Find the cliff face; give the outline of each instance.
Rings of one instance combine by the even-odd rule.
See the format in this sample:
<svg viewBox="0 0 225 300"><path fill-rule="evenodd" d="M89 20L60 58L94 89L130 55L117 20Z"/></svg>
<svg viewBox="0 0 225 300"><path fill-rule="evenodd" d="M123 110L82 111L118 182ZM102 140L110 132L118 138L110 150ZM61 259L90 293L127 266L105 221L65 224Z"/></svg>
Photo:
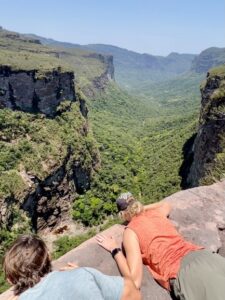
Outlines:
<svg viewBox="0 0 225 300"><path fill-rule="evenodd" d="M22 215L24 211L28 213L33 229L39 231L47 228L52 229L59 225L71 222L70 208L77 196L89 189L92 175L94 171L98 166L100 161L98 151L91 133L88 128L86 103L80 93L75 94L74 73L62 71L60 66L56 69L25 70L8 66L0 66L0 202L0 227L5 226L9 229L15 225L16 216Z"/></svg>
<svg viewBox="0 0 225 300"><path fill-rule="evenodd" d="M83 57L85 57L90 60L95 60L100 62L102 66L102 70L101 74L94 77L93 78L90 85L83 87L83 91L87 97L93 98L95 96L96 92L103 91L105 90L109 83L110 82L115 80L114 71L113 56L109 55L104 55L97 53L92 53L90 54Z"/></svg>
<svg viewBox="0 0 225 300"><path fill-rule="evenodd" d="M35 115L26 113L19 111L13 111L4 109L0 110L0 227L4 226L9 229L17 223L21 223L20 216L26 211L31 221L32 228L36 231L40 231L47 228L51 230L59 226L69 225L72 220L70 212L71 206L79 194L82 194L89 189L92 175L100 163L98 151L87 124L87 120L82 117L80 110L79 103L66 101L63 107L58 107L60 114L55 118L48 119L42 115Z"/></svg>
<svg viewBox="0 0 225 300"><path fill-rule="evenodd" d="M71 205L78 194L82 194L84 191L88 190L90 186L91 176L93 169L98 161L97 156L95 162L86 169L79 160L74 160L72 153L69 152L65 158L61 166L46 178L43 181L31 176L33 188L28 190L29 191L21 203L21 208L28 213L31 218L33 228L38 232L47 228L52 229L59 226L62 227L70 223L71 219L70 214Z"/></svg>
<svg viewBox="0 0 225 300"><path fill-rule="evenodd" d="M61 101L66 100L75 101L74 74L73 72L61 72L60 69L47 72L41 72L37 70L14 70L7 66L0 66L0 104L1 108L6 107L15 110L21 110L27 112L38 113L42 113L48 116L53 117L56 113L57 107Z"/></svg>
<svg viewBox="0 0 225 300"><path fill-rule="evenodd" d="M213 69L207 74L206 81L202 84L201 91L202 96L200 118L199 125L199 129L193 145L193 160L188 177L188 184L191 186L197 186L201 184L209 184L216 180L225 177L225 66L223 66Z"/></svg>
<svg viewBox="0 0 225 300"><path fill-rule="evenodd" d="M98 77L93 80L94 87L98 89L103 89L107 86L109 82L115 80L114 73L113 56L108 55L96 54L94 53L90 56L93 57L98 58L106 67L104 72Z"/></svg>
<svg viewBox="0 0 225 300"><path fill-rule="evenodd" d="M34 84L34 88L40 90L40 97L43 97L41 90L43 85L48 84L52 97L71 99L74 96L69 93L70 88L69 85L67 90L63 90L62 85L65 89L66 76L69 77L72 70L76 75L76 82L82 90L87 96L93 96L97 89L104 89L109 81L114 79L114 73L113 60L112 56L99 54L92 51L83 49L76 47L72 44L56 42L39 37L30 35L28 36L19 34L15 32L11 32L0 28L0 65L4 65L11 66L12 70L17 70L20 74L22 69L27 74L22 74L24 78L32 81L32 79L26 78L29 72L35 73L33 77L37 85ZM51 91L51 86L55 85L55 90ZM53 75L51 70L55 70ZM58 71L60 76L56 75ZM35 94L34 98L37 103ZM59 70L59 65L62 69ZM41 106L41 111L44 109Z"/></svg>

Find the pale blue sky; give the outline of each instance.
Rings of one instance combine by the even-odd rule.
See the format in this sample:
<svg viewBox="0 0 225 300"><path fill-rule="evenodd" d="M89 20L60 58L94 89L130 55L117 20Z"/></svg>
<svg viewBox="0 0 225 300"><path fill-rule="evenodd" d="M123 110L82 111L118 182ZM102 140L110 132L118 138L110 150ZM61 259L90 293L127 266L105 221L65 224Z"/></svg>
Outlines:
<svg viewBox="0 0 225 300"><path fill-rule="evenodd" d="M166 55L171 52L188 53L198 53L207 48L212 46L225 47L225 0L219 0L110 0L4 0L0 0L0 8L1 12L0 25L7 29L24 33L34 33L46 37L50 37L57 40L77 43L81 44L94 43L102 43L115 45L142 53L144 52L156 55Z"/></svg>

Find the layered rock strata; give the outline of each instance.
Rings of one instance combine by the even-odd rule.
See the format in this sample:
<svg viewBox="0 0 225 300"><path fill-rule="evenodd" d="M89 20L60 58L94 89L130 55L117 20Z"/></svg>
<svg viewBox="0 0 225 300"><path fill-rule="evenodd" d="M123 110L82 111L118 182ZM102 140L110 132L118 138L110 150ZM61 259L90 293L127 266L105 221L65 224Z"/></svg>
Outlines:
<svg viewBox="0 0 225 300"><path fill-rule="evenodd" d="M74 72L61 72L60 69L42 72L37 70L31 70L27 71L23 70L14 70L9 66L0 66L0 106L9 108L15 110L21 110L25 112L38 113L42 113L47 116L52 117L56 114L56 110L59 103L65 100L75 101Z"/></svg>

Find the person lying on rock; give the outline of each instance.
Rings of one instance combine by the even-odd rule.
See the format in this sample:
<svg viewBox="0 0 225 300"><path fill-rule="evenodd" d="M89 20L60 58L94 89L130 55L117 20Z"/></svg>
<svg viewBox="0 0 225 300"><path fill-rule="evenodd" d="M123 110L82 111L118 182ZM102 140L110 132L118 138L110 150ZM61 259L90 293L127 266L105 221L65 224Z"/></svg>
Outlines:
<svg viewBox="0 0 225 300"><path fill-rule="evenodd" d="M123 244L130 273L135 283L137 288L141 288L142 276L142 262L147 266L155 280L163 287L172 292L177 299L188 300L225 300L225 258L217 254L206 250L185 240L177 231L171 221L167 218L171 210L170 203L162 201L157 203L144 206L133 197L131 193L123 193L117 200L117 204L120 214L124 221L128 222L128 226L125 229L123 237ZM120 248L114 239L99 234L97 237L98 244L109 251Z"/></svg>
<svg viewBox="0 0 225 300"><path fill-rule="evenodd" d="M103 299L112 300L140 300L141 296L139 291L135 286L133 282L130 278L130 273L126 261L124 257L115 257L124 278L117 276L109 276L105 275L93 268L73 266L63 271L52 271L52 265L48 250L43 240L37 236L33 235L22 235L12 245L6 253L3 263L3 267L7 281L14 286L14 295L13 300L72 300L76 299L83 300L99 300Z"/></svg>

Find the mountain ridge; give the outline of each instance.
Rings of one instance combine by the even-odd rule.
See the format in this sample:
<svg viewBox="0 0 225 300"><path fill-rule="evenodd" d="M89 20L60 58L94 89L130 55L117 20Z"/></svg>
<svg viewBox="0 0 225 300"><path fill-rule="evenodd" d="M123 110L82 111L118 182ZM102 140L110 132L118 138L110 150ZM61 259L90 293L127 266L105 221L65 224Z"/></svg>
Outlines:
<svg viewBox="0 0 225 300"><path fill-rule="evenodd" d="M211 47L204 50L199 54L193 54L172 52L166 56L153 55L145 53L140 53L117 46L104 44L91 44L83 45L57 41L53 39L45 38L37 35L29 34L26 37L38 39L45 45L53 45L59 47L86 49L105 54L111 54L114 58L115 74L115 78L118 84L125 89L133 91L145 82L147 86L155 83L162 82L172 79L188 72L200 74L206 73L210 68L225 63L225 48Z"/></svg>
<svg viewBox="0 0 225 300"><path fill-rule="evenodd" d="M31 34L26 35L26 37L38 39L45 45L52 45L59 47L86 49L97 52L105 54L109 54L114 57L115 75L116 81L123 87L132 86L136 80L137 84L144 78L150 77L150 82L155 82L162 81L171 77L172 76L174 77L180 74L185 72L190 69L192 61L196 55L192 54L180 54L174 52L165 57L163 56L158 56L145 53L141 54L134 51L121 48L117 46L102 44L93 44L83 45L68 43L61 42ZM137 72L141 73L137 76L135 73Z"/></svg>

